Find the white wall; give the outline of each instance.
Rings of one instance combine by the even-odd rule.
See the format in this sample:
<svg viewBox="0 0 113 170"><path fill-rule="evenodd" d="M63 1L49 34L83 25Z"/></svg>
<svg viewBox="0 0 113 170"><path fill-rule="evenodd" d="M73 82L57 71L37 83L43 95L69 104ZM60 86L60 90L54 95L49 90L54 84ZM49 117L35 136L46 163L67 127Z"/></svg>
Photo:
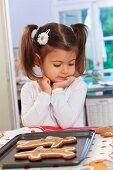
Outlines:
<svg viewBox="0 0 113 170"><path fill-rule="evenodd" d="M49 22L52 22L52 12L51 8L52 0L9 0L10 17L11 21L11 29L12 33L13 47L18 47L19 45L21 34L23 29L25 25L30 24L36 24L40 26L41 25L45 24Z"/></svg>

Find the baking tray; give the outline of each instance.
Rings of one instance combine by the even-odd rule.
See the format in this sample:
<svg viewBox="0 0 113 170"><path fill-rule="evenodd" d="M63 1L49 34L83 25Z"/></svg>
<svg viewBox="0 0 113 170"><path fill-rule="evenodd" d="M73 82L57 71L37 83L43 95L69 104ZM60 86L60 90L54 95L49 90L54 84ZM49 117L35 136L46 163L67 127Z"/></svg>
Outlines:
<svg viewBox="0 0 113 170"><path fill-rule="evenodd" d="M78 165L86 156L88 152L93 141L95 135L95 131L93 130L83 130L85 131L77 130L69 130L67 131L62 131L58 132L58 131L47 132L43 132L31 133L21 134L16 136L12 139L5 145L0 149L0 164L1 164L3 168L23 168L28 167L26 168L35 167L54 167L61 166ZM14 154L17 152L16 145L17 141L22 140L30 140L44 138L48 136L55 136L62 137L73 136L77 137L77 143L73 144L64 145L63 147L69 146L73 146L76 147L77 151L77 157L69 160L66 160L62 158L42 159L43 160L33 162L28 160L28 159L21 160L17 160L14 158Z"/></svg>

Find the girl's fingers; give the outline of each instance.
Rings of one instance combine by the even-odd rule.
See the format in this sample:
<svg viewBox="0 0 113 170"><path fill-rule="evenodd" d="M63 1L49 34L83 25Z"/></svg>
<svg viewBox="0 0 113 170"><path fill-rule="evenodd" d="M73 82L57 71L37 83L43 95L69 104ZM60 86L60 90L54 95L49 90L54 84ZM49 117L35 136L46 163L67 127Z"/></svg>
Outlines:
<svg viewBox="0 0 113 170"><path fill-rule="evenodd" d="M74 76L69 76L71 77L68 77L67 81L72 82L76 79L75 78Z"/></svg>
<svg viewBox="0 0 113 170"><path fill-rule="evenodd" d="M43 79L44 80L48 82L50 82L50 81L44 74Z"/></svg>

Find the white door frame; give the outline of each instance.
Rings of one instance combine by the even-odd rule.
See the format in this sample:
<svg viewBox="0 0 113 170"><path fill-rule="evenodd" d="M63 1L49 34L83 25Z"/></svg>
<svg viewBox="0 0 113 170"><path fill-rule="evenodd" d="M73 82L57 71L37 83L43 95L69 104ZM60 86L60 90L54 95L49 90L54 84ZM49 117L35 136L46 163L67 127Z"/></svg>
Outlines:
<svg viewBox="0 0 113 170"><path fill-rule="evenodd" d="M15 128L19 128L20 127L19 122L19 117L18 108L17 97L15 75L13 51L12 45L11 34L10 25L10 21L8 17L9 15L9 11L8 0L0 0L0 131L6 130L10 130Z"/></svg>

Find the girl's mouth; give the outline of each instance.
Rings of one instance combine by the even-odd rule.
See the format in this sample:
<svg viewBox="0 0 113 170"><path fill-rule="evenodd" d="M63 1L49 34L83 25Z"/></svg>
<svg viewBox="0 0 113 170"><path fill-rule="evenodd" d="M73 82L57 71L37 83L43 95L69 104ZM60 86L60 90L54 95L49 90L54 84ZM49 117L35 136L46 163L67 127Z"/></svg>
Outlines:
<svg viewBox="0 0 113 170"><path fill-rule="evenodd" d="M58 77L58 79L63 80L67 80L68 77Z"/></svg>

